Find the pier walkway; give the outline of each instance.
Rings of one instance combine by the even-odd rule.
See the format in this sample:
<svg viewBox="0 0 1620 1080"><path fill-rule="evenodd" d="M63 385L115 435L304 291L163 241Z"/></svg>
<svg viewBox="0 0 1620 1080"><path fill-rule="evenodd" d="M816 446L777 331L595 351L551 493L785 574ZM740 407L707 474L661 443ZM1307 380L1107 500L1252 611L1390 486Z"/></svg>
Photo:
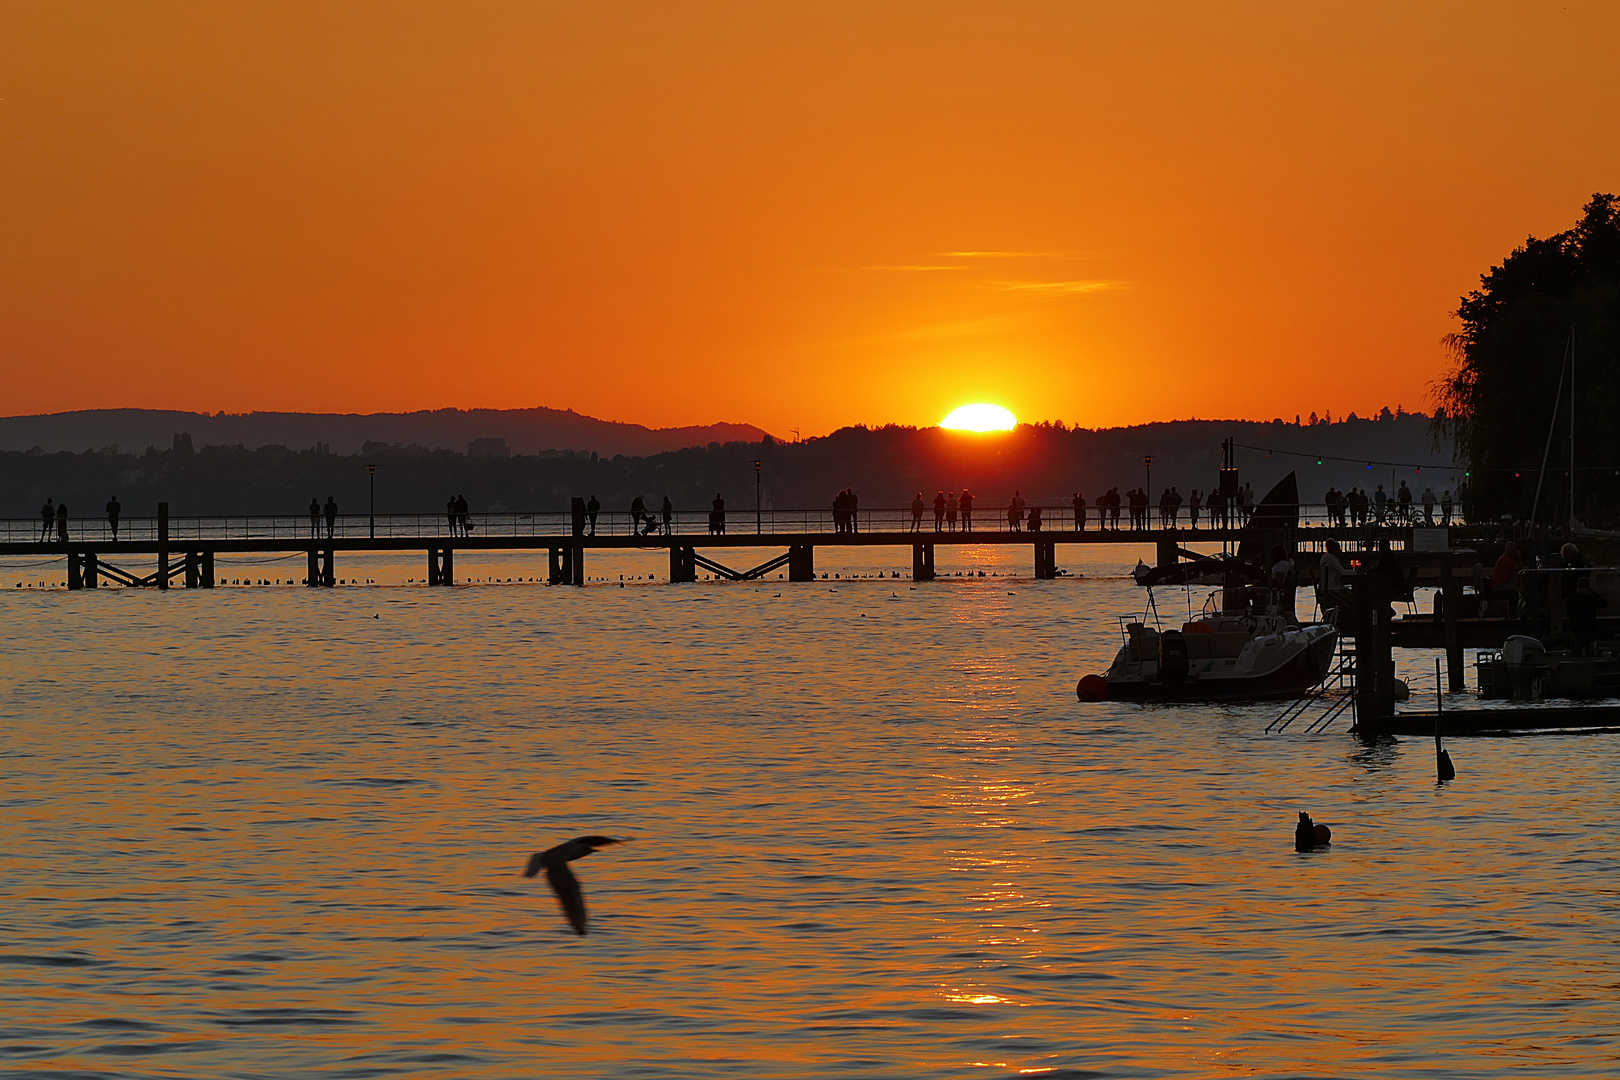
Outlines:
<svg viewBox="0 0 1620 1080"><path fill-rule="evenodd" d="M1190 527L1184 513L1174 528L1155 511L1147 527L1128 528L1098 521L1095 508L1078 529L1071 509L1044 509L1041 528L1012 527L1003 511L976 510L970 522L936 529L931 507L918 521L910 509L861 510L852 521L836 521L832 511L728 510L720 518L708 512L647 513L637 519L623 511L586 512L579 500L570 513L486 513L452 521L449 515L321 515L171 517L164 503L155 517L121 519L116 531L103 519L68 519L64 542L58 522L0 520L0 556L65 555L68 588L95 588L104 581L165 589L177 581L192 589L213 587L215 554L305 552L308 559L307 586L333 585L339 552L424 551L429 585L455 584L455 551L548 550L550 583L583 585L586 551L606 549L668 550L671 582L696 581L701 570L727 580L752 581L783 570L790 581L814 581L817 546L911 547L913 579L933 580L935 550L940 546L995 545L1028 547L1036 579L1059 577L1057 547L1075 544L1154 545L1160 565L1192 554L1185 545L1234 545L1251 533L1236 525ZM1340 526L1329 524L1321 507L1300 506L1301 525L1284 532L1270 531L1267 538L1312 551L1332 536L1354 551L1387 538L1395 548L1406 548L1422 522ZM711 557L720 549L774 549L771 555L751 567L732 568ZM1492 529L1452 525L1449 543L1467 543L1474 532L1484 541Z"/></svg>

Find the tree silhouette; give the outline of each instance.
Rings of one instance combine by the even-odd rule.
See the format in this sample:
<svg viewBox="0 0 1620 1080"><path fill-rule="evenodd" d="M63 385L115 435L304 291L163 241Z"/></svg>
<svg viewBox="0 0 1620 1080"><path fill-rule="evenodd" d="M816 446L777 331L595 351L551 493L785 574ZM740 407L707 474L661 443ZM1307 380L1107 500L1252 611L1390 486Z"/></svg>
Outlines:
<svg viewBox="0 0 1620 1080"><path fill-rule="evenodd" d="M1456 364L1434 387L1436 424L1455 439L1456 453L1469 472L1467 500L1470 515L1528 517L1550 428L1554 446L1538 518L1561 521L1569 515L1569 436L1571 389L1567 380L1555 412L1569 339L1574 328L1574 403L1577 462L1576 512L1588 515L1615 507L1620 489L1620 426L1611 422L1620 391L1620 199L1600 192L1591 198L1575 228L1546 238L1531 237L1481 277L1481 286L1462 297L1455 313L1460 328L1443 339Z"/></svg>

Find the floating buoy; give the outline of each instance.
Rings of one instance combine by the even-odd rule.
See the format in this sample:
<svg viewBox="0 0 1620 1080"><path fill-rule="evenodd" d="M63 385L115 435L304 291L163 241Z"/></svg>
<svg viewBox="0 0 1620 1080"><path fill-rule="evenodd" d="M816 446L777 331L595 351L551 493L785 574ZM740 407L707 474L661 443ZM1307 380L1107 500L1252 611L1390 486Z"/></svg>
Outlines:
<svg viewBox="0 0 1620 1080"><path fill-rule="evenodd" d="M1106 677L1095 674L1090 674L1083 677L1077 684L1076 691L1078 700L1084 702L1095 702L1107 700L1108 692Z"/></svg>

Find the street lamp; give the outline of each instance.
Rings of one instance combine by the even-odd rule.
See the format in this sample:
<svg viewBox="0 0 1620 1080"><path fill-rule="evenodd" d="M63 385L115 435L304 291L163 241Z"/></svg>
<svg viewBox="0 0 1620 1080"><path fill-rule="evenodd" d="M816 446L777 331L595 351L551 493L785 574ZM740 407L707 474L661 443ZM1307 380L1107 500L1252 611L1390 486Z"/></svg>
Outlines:
<svg viewBox="0 0 1620 1080"><path fill-rule="evenodd" d="M761 500L761 459L752 461L756 471L756 534L762 533Z"/></svg>
<svg viewBox="0 0 1620 1080"><path fill-rule="evenodd" d="M370 498L369 507L369 534L371 539L375 539L375 480L376 464L368 464Z"/></svg>

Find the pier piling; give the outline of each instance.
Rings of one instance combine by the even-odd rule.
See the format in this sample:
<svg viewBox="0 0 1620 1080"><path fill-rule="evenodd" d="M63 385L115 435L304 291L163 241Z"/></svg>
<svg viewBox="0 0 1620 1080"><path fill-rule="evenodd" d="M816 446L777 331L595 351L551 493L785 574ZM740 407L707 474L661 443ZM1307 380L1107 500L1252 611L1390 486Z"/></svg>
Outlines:
<svg viewBox="0 0 1620 1080"><path fill-rule="evenodd" d="M167 591L169 587L169 503L160 501L157 506L157 532L158 542L156 584L159 590Z"/></svg>
<svg viewBox="0 0 1620 1080"><path fill-rule="evenodd" d="M794 582L815 581L814 546L809 544L797 544L789 546L788 559L789 580Z"/></svg>
<svg viewBox="0 0 1620 1080"><path fill-rule="evenodd" d="M914 581L935 581L934 546L931 542L922 544L913 544L913 561L912 576Z"/></svg>

